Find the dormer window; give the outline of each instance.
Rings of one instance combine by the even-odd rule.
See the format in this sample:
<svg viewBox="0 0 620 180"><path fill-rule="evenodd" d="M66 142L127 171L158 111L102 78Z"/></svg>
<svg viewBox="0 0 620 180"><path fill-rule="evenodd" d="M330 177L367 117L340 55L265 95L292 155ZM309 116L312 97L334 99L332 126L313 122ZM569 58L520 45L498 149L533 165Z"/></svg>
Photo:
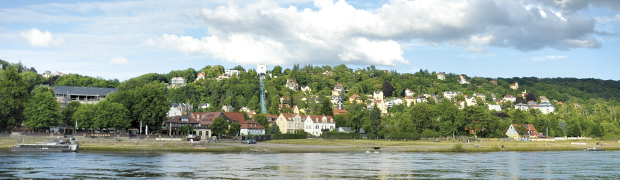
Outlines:
<svg viewBox="0 0 620 180"><path fill-rule="evenodd" d="M186 117L182 117L181 120L182 121L188 121L190 120Z"/></svg>

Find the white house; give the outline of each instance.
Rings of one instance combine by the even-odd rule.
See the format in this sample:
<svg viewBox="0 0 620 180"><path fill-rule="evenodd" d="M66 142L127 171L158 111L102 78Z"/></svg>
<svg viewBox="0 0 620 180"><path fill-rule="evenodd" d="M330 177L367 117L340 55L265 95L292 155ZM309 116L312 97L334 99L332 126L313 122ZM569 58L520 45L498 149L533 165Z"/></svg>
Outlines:
<svg viewBox="0 0 620 180"><path fill-rule="evenodd" d="M180 109L174 107L170 107L170 109L167 114L167 117L169 117L182 116L182 113Z"/></svg>
<svg viewBox="0 0 620 180"><path fill-rule="evenodd" d="M427 103L428 101L426 97L424 96L419 96L417 97L416 98L416 103Z"/></svg>
<svg viewBox="0 0 620 180"><path fill-rule="evenodd" d="M231 77L234 75L238 76L240 72L239 70L227 69L225 70L225 74L229 75Z"/></svg>
<svg viewBox="0 0 620 180"><path fill-rule="evenodd" d="M555 111L555 107L548 102L543 102L541 103L540 104L540 108L539 110L544 114L553 113Z"/></svg>
<svg viewBox="0 0 620 180"><path fill-rule="evenodd" d="M186 78L180 77L173 77L171 80L170 84L172 88L177 87L185 86L187 82L185 79Z"/></svg>
<svg viewBox="0 0 620 180"><path fill-rule="evenodd" d="M518 89L519 87L518 82L514 82L516 83L510 84L510 88L514 90Z"/></svg>
<svg viewBox="0 0 620 180"><path fill-rule="evenodd" d="M490 105L489 103L488 108L489 106L489 110L493 110L498 111L498 112L502 110L501 106L499 105Z"/></svg>
<svg viewBox="0 0 620 180"><path fill-rule="evenodd" d="M231 112L235 109L231 106L224 105L222 108L222 111L227 112Z"/></svg>
<svg viewBox="0 0 620 180"><path fill-rule="evenodd" d="M303 124L304 128L304 132L305 131L316 136L320 136L321 135L323 131L321 130L327 130L331 131L331 130L335 129L335 122L333 118L334 117L329 116L317 115L311 115L307 116Z"/></svg>
<svg viewBox="0 0 620 180"><path fill-rule="evenodd" d="M469 84L469 82L467 82L466 77L461 74L459 77L459 83L462 84Z"/></svg>
<svg viewBox="0 0 620 180"><path fill-rule="evenodd" d="M302 86L301 89L301 91L309 92L313 90L312 89L310 86Z"/></svg>
<svg viewBox="0 0 620 180"><path fill-rule="evenodd" d="M482 101L486 101L486 96L482 93L474 93L473 96L478 97L482 99Z"/></svg>
<svg viewBox="0 0 620 180"><path fill-rule="evenodd" d="M405 91L405 97L408 96L412 96L416 93L415 92L407 88Z"/></svg>
<svg viewBox="0 0 620 180"><path fill-rule="evenodd" d="M298 84L295 80L291 79L287 79L286 86L286 88L288 88L292 90L297 91L298 85Z"/></svg>
<svg viewBox="0 0 620 180"><path fill-rule="evenodd" d="M447 91L443 92L443 94L444 98L446 98L450 100L452 100L461 92L453 91Z"/></svg>
<svg viewBox="0 0 620 180"><path fill-rule="evenodd" d="M515 109L519 109L520 110L525 111L529 110L529 106L528 104L520 103L515 105Z"/></svg>
<svg viewBox="0 0 620 180"><path fill-rule="evenodd" d="M512 95L507 95L503 98L505 102L506 101L509 101L513 103L516 101L516 97Z"/></svg>
<svg viewBox="0 0 620 180"><path fill-rule="evenodd" d="M437 78L441 80L445 80L445 74L443 72L439 72L437 75Z"/></svg>
<svg viewBox="0 0 620 180"><path fill-rule="evenodd" d="M201 72L197 74L197 76L196 81L201 79L205 79L205 73L203 72Z"/></svg>
<svg viewBox="0 0 620 180"><path fill-rule="evenodd" d="M244 122L241 125L240 130L240 134L243 135L264 135L265 133L265 128L255 121L249 120Z"/></svg>
<svg viewBox="0 0 620 180"><path fill-rule="evenodd" d="M467 106L472 106L477 105L477 102L475 98L473 97L471 97L465 96L465 99Z"/></svg>

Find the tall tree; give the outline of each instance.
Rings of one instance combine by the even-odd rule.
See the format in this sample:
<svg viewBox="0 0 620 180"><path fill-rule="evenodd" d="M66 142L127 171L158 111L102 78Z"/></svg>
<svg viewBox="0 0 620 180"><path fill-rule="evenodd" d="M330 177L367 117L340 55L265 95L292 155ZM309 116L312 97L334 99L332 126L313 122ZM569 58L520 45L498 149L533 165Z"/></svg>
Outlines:
<svg viewBox="0 0 620 180"><path fill-rule="evenodd" d="M370 129L366 129L364 130L369 131L375 135L378 135L378 129L381 123L381 111L378 107L377 104L374 104L372 111L368 112L370 113L368 117L368 125Z"/></svg>
<svg viewBox="0 0 620 180"><path fill-rule="evenodd" d="M103 128L122 129L126 129L131 126L131 122L128 115L129 111L120 103L110 102L107 100L103 100L96 105L95 116L93 120L93 126L96 128Z"/></svg>
<svg viewBox="0 0 620 180"><path fill-rule="evenodd" d="M262 114L259 114L255 116L255 118L256 122L257 122L262 126L267 128L269 124L268 120L266 116Z"/></svg>
<svg viewBox="0 0 620 180"><path fill-rule="evenodd" d="M73 126L74 126L75 122L73 119L73 116L74 114L82 104L77 101L72 101L63 109L61 113L63 117L62 121L63 123L66 127Z"/></svg>
<svg viewBox="0 0 620 180"><path fill-rule="evenodd" d="M88 130L93 127L94 122L93 119L95 118L95 114L96 108L95 110L95 105L91 104L85 104L80 106L73 116L73 120L77 122L78 126L77 129L83 129Z"/></svg>
<svg viewBox="0 0 620 180"><path fill-rule="evenodd" d="M334 110L332 105L329 99L328 98L324 98L320 108L320 115L334 116L333 115L333 110Z"/></svg>
<svg viewBox="0 0 620 180"><path fill-rule="evenodd" d="M226 121L226 120L220 117L216 117L218 118L215 118L213 123L210 127L214 134L218 134L218 137L221 137L221 134L226 132L228 129L229 125Z"/></svg>
<svg viewBox="0 0 620 180"><path fill-rule="evenodd" d="M278 123L273 123L270 128L270 134L281 134L279 127L277 124Z"/></svg>
<svg viewBox="0 0 620 180"><path fill-rule="evenodd" d="M232 136L236 136L240 131L240 128L241 126L239 122L233 122L230 126L228 134Z"/></svg>
<svg viewBox="0 0 620 180"><path fill-rule="evenodd" d="M24 126L37 129L48 128L52 126L57 126L62 119L62 115L60 113L60 107L53 93L49 88L45 87L40 87L35 90L33 90L32 95L27 104L24 113L25 117Z"/></svg>
<svg viewBox="0 0 620 180"><path fill-rule="evenodd" d="M382 90L384 94L384 96L389 97L391 97L393 94L394 88L390 83L389 81L384 81L383 85L382 86Z"/></svg>
<svg viewBox="0 0 620 180"><path fill-rule="evenodd" d="M0 131L5 131L22 123L24 118L23 113L27 99L28 93L26 84L18 74L18 71L15 69L9 69L0 72Z"/></svg>

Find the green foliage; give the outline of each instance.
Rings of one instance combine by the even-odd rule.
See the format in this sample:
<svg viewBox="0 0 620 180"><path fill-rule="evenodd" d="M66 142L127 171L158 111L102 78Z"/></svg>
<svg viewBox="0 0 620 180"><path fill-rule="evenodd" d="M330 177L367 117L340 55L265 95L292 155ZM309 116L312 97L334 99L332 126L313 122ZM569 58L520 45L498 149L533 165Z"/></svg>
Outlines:
<svg viewBox="0 0 620 180"><path fill-rule="evenodd" d="M155 131L161 129L161 125L166 119L166 115L170 107L170 105L165 95L165 88L163 84L154 82L123 91L119 91L118 94L114 94L105 98L112 102L119 103L123 105L128 111L127 121L130 123L130 127L138 127L141 120L145 126L146 124Z"/></svg>
<svg viewBox="0 0 620 180"><path fill-rule="evenodd" d="M122 104L113 102L109 102L108 100L103 100L96 104L94 109L96 110L94 112L93 123L90 128L103 128L122 129L126 129L131 126L131 122L128 117L129 112Z"/></svg>
<svg viewBox="0 0 620 180"><path fill-rule="evenodd" d="M228 133L228 134L232 136L236 136L240 131L240 128L241 126L239 122L233 122L230 126Z"/></svg>
<svg viewBox="0 0 620 180"><path fill-rule="evenodd" d="M353 133L341 132L329 131L331 132L323 132L321 135L323 139L361 139L362 137L361 135L357 133Z"/></svg>
<svg viewBox="0 0 620 180"><path fill-rule="evenodd" d="M582 131L580 125L577 123L573 124L572 124L568 126L567 132L567 136L570 137L577 137L582 135Z"/></svg>
<svg viewBox="0 0 620 180"><path fill-rule="evenodd" d="M57 126L62 119L62 115L60 113L60 106L57 102L53 92L50 92L49 88L44 87L40 87L35 91L33 91L33 96L29 99L24 111L25 117L24 126L37 129L48 128L52 126Z"/></svg>
<svg viewBox="0 0 620 180"><path fill-rule="evenodd" d="M23 112L27 101L28 96L27 85L18 74L18 71L15 69L10 69L8 70L4 70L0 72L0 131L5 131L17 126L21 124L24 118Z"/></svg>
<svg viewBox="0 0 620 180"><path fill-rule="evenodd" d="M225 134L229 127L229 125L226 121L226 120L220 117L216 117L214 121L210 128L212 130L213 134L217 134L220 138L222 133L223 134Z"/></svg>
<svg viewBox="0 0 620 180"><path fill-rule="evenodd" d="M91 104L85 104L80 106L73 116L73 120L77 121L78 127L76 128L81 129L86 129L93 128L93 127L95 115L96 108L95 110L95 105Z"/></svg>
<svg viewBox="0 0 620 180"><path fill-rule="evenodd" d="M186 124L188 125L181 126L179 129L179 131L183 132L187 132L188 134L194 130L194 127L192 125Z"/></svg>
<svg viewBox="0 0 620 180"><path fill-rule="evenodd" d="M326 98L324 98L322 102L322 103L319 115L333 116L333 110L334 110L331 102L330 99Z"/></svg>
<svg viewBox="0 0 620 180"><path fill-rule="evenodd" d="M22 79L27 85L28 92L32 91L35 87L35 86L46 83L48 79L32 71L28 71L28 72L18 74L22 77Z"/></svg>
<svg viewBox="0 0 620 180"><path fill-rule="evenodd" d="M87 76L84 76L76 74L68 74L70 75L61 76L57 78L54 82L54 85L61 86L73 86L94 87L114 88L118 86L119 86L120 82L116 79L112 80L107 80L100 78L95 78Z"/></svg>
<svg viewBox="0 0 620 180"><path fill-rule="evenodd" d="M274 135L277 134L281 134L281 132L278 125L276 125L278 124L274 122L269 129L270 129L270 134Z"/></svg>
<svg viewBox="0 0 620 180"><path fill-rule="evenodd" d="M460 143L458 143L454 145L451 150L454 152L462 152L466 151L462 148L462 144Z"/></svg>
<svg viewBox="0 0 620 180"><path fill-rule="evenodd" d="M74 126L75 122L73 118L73 116L77 110L78 110L81 105L82 104L77 101L72 101L63 109L61 113L63 117L62 121L65 125L66 126Z"/></svg>
<svg viewBox="0 0 620 180"><path fill-rule="evenodd" d="M306 139L307 137L307 135L305 134L272 134L271 137L271 139L302 139Z"/></svg>

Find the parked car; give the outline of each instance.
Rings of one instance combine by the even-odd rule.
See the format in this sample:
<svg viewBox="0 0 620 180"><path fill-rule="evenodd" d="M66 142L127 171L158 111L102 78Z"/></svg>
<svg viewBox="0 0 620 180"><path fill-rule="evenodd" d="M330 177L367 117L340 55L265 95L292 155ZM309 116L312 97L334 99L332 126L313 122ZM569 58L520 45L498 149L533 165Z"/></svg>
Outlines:
<svg viewBox="0 0 620 180"><path fill-rule="evenodd" d="M244 144L256 144L256 142L257 141L253 140L249 139L251 140L242 140L241 143Z"/></svg>
<svg viewBox="0 0 620 180"><path fill-rule="evenodd" d="M251 139L247 141L249 141L249 144L256 144L256 141Z"/></svg>

